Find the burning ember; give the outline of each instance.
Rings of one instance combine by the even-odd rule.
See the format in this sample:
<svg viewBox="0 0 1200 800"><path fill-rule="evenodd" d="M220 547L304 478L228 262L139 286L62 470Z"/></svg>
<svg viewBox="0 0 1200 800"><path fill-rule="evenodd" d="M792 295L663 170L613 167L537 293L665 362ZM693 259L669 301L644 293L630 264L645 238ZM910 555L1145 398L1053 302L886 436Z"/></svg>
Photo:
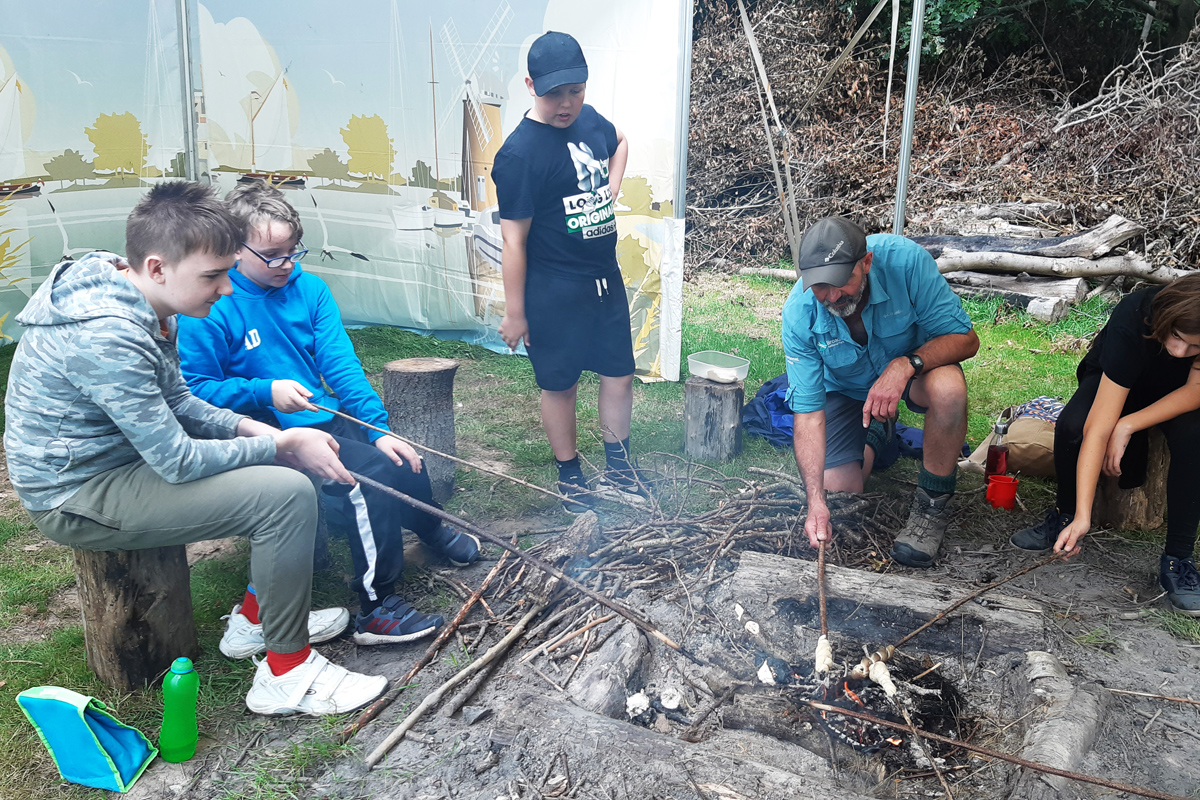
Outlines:
<svg viewBox="0 0 1200 800"><path fill-rule="evenodd" d="M889 711L890 704L883 690L868 680L851 678L838 679L806 685L801 682L794 687L797 692L815 700L834 706L855 710L863 710L887 720L901 721ZM857 750L866 753L874 753L886 747L901 747L905 740L887 729L868 722L827 712L820 712L821 723L836 739Z"/></svg>

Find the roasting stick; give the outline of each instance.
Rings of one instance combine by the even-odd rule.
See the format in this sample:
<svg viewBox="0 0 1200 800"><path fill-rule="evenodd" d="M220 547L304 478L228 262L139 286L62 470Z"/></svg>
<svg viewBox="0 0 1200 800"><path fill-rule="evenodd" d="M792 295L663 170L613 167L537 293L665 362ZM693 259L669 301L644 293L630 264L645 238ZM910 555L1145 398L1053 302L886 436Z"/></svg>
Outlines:
<svg viewBox="0 0 1200 800"><path fill-rule="evenodd" d="M448 454L401 436L389 430L367 423L341 411L317 404L309 404L318 410L333 414L346 420L372 430L395 438L418 449L462 465L509 481L552 497L561 502L562 498L558 493L543 488L515 477Z"/></svg>
<svg viewBox="0 0 1200 800"><path fill-rule="evenodd" d="M826 549L827 541L822 539L819 543L818 558L818 592L820 625L821 633L817 643L814 658L814 671L820 674L828 676L834 664L832 647L828 637L827 604L825 582Z"/></svg>

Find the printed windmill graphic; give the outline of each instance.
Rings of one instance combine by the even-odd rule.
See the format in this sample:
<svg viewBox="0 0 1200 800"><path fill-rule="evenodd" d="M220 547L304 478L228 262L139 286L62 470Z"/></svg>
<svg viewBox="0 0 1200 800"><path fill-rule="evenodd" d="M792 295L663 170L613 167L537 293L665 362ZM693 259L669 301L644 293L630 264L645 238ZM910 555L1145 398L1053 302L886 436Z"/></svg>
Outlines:
<svg viewBox="0 0 1200 800"><path fill-rule="evenodd" d="M508 2L501 2L483 31L474 52L468 56L452 20L447 21L439 33L459 85L452 97L440 126L445 129L459 105L460 98L463 118L462 169L462 196L472 209L481 210L496 204L495 188L491 178L493 160L502 142L500 107L505 98L499 79L488 72L487 67L495 56L497 45L514 16Z"/></svg>

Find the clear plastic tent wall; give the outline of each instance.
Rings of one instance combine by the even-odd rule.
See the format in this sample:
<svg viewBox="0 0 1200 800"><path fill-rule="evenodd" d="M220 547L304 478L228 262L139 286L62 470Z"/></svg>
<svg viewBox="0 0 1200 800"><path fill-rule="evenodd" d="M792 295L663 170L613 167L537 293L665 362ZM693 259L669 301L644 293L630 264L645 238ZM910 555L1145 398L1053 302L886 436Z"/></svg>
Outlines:
<svg viewBox="0 0 1200 800"><path fill-rule="evenodd" d="M10 341L21 334L13 319L55 263L97 249L124 252L124 217L149 187L160 180L198 176L225 191L249 175L279 184L302 218L309 255L303 266L330 284L348 325L384 324L435 332L504 350L496 331L505 311L492 157L532 103L523 81L529 44L545 30L567 31L580 40L590 65L587 101L626 132L632 146L617 206L618 254L630 302L637 372L647 378L678 379L683 247L682 177L685 152L691 0L614 0L600 5L561 0L449 0L436 4L373 0L336 6L312 1L241 3L230 0L137 0L127 3L0 1L0 252L0 335Z"/></svg>

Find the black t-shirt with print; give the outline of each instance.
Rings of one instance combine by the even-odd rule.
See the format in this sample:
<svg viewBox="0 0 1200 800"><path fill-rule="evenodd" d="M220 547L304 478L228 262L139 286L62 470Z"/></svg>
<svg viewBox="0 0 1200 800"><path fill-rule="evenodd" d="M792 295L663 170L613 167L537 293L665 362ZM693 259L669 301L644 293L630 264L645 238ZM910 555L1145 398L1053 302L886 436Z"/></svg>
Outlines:
<svg viewBox="0 0 1200 800"><path fill-rule="evenodd" d="M532 218L526 249L528 275L553 274L570 278L596 278L608 276L617 268L614 202L608 183L608 162L617 146L615 126L586 103L574 123L563 130L525 117L505 141L494 160L492 176L497 189L500 218L513 220Z"/></svg>
<svg viewBox="0 0 1200 800"><path fill-rule="evenodd" d="M1115 383L1148 400L1158 399L1183 386L1193 365L1193 358L1173 358L1159 341L1149 337L1152 330L1150 323L1152 300L1163 287L1157 286L1135 292L1121 300L1113 311L1107 324L1097 335L1091 348L1079 366L1077 374L1080 379L1101 372Z"/></svg>

